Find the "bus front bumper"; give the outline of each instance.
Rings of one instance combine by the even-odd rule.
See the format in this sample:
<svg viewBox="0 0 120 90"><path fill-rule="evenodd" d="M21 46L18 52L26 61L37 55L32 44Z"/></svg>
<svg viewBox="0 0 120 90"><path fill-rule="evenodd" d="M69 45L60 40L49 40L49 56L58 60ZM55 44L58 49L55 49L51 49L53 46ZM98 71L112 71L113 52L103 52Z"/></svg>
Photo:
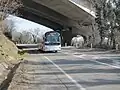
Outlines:
<svg viewBox="0 0 120 90"><path fill-rule="evenodd" d="M56 45L58 46L54 45L56 46L52 45L53 46L46 45L43 50L46 51L60 51L61 49L61 45Z"/></svg>

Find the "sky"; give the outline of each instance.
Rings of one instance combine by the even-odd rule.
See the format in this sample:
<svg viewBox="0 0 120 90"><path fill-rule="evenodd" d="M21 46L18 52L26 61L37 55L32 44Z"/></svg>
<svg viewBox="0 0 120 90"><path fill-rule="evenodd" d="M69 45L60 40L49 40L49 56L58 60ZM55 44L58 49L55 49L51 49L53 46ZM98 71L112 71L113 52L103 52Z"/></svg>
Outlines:
<svg viewBox="0 0 120 90"><path fill-rule="evenodd" d="M34 29L33 30L37 28L41 29L40 30L46 31L50 31L53 30L49 28L39 24L33 22L25 19L14 16L11 15L6 19L11 20L14 22L16 30L20 32L24 31L25 30L29 31L30 29Z"/></svg>

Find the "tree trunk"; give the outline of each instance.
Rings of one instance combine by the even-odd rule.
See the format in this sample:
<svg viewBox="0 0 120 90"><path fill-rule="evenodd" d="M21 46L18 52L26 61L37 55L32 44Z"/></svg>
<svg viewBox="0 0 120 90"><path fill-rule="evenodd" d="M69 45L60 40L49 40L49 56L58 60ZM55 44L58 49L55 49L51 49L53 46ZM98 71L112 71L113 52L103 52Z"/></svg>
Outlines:
<svg viewBox="0 0 120 90"><path fill-rule="evenodd" d="M108 36L107 45L109 45L109 40L110 38Z"/></svg>
<svg viewBox="0 0 120 90"><path fill-rule="evenodd" d="M116 46L116 42L114 37L113 39L113 48L114 50Z"/></svg>
<svg viewBox="0 0 120 90"><path fill-rule="evenodd" d="M103 43L103 40L105 39L101 36L100 47Z"/></svg>

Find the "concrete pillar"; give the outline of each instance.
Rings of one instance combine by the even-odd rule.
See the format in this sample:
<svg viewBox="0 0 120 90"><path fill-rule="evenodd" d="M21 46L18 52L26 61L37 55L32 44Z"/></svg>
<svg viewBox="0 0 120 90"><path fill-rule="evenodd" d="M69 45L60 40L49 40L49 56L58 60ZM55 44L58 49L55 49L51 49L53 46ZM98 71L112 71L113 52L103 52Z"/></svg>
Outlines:
<svg viewBox="0 0 120 90"><path fill-rule="evenodd" d="M63 29L61 34L62 34L63 39L62 40L62 45L65 46L65 42L68 46L71 45L72 35L72 30L69 28L65 28L67 29Z"/></svg>

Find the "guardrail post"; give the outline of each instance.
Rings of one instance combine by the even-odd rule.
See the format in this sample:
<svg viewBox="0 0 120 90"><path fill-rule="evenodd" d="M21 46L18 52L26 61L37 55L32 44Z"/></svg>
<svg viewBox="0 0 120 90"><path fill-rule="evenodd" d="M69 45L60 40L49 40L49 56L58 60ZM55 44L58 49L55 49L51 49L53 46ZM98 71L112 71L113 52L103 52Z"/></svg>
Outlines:
<svg viewBox="0 0 120 90"><path fill-rule="evenodd" d="M65 46L67 46L67 43L65 43Z"/></svg>
<svg viewBox="0 0 120 90"><path fill-rule="evenodd" d="M91 42L91 50L93 48L93 44Z"/></svg>
<svg viewBox="0 0 120 90"><path fill-rule="evenodd" d="M118 49L118 44L116 44L116 52Z"/></svg>

